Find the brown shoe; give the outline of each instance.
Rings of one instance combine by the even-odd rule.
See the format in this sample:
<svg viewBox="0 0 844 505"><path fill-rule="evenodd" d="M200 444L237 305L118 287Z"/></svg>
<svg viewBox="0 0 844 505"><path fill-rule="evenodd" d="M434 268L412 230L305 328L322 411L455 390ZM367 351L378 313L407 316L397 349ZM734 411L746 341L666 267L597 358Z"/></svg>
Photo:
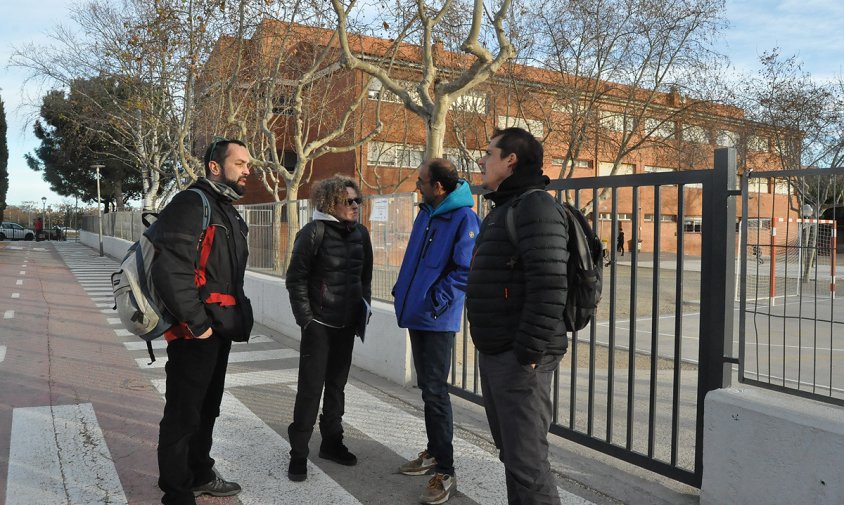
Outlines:
<svg viewBox="0 0 844 505"><path fill-rule="evenodd" d="M437 473L429 480L423 493L420 497L420 502L427 505L436 505L444 503L449 499L452 492L456 490L456 477L452 475Z"/></svg>

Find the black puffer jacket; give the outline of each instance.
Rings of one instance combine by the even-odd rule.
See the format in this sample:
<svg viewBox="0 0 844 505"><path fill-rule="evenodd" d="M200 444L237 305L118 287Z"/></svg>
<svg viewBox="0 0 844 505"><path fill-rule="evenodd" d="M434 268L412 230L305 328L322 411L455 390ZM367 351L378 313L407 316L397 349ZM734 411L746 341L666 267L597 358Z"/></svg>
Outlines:
<svg viewBox="0 0 844 505"><path fill-rule="evenodd" d="M196 270L199 259L199 240L203 233L202 224L203 207L201 197L191 191L180 191L161 212L152 233L147 234L155 246L156 254L151 267L151 275L157 293L170 313L182 324L173 329L176 338L202 334L211 326L215 335L235 341L247 341L253 325L253 317L251 303L244 293L243 285L248 256L247 225L232 204L233 192L227 188L217 186L203 178L192 186L206 193L210 208L210 225L203 238L208 252L203 288L198 288ZM237 304L208 302L210 293L233 296Z"/></svg>
<svg viewBox="0 0 844 505"><path fill-rule="evenodd" d="M338 327L349 327L357 325L362 312L362 298L371 304L371 286L373 262L371 241L367 230L362 224L321 219L324 229L319 249L315 251L317 220L307 224L297 234L290 263L286 277L286 283L295 319L299 327L304 327L314 319L329 326Z"/></svg>
<svg viewBox="0 0 844 505"><path fill-rule="evenodd" d="M495 354L513 349L521 364L540 363L544 356L563 356L567 347L566 333L562 317L567 297L568 226L555 207L552 197L544 192L534 192L525 196L520 200L515 214L518 243L518 254L508 238L505 225L505 214L517 196L530 189L545 187L550 180L545 176L515 174L503 181L498 191L485 195L495 203L495 207L483 221L477 240L466 293L466 303L472 338L477 349L483 353Z"/></svg>

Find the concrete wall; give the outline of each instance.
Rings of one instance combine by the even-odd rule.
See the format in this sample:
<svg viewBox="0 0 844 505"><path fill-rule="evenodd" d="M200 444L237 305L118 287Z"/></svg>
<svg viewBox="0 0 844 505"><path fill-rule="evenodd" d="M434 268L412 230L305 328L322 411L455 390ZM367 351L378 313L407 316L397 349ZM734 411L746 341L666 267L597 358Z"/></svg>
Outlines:
<svg viewBox="0 0 844 505"><path fill-rule="evenodd" d="M745 387L710 391L705 400L703 478L700 505L724 505L747 504L785 505L805 504L822 505L844 505L844 408L758 388Z"/></svg>
<svg viewBox="0 0 844 505"><path fill-rule="evenodd" d="M353 357L353 364L358 367L364 369L402 385L409 384L412 376L412 362L410 345L407 331L398 327L392 305L376 300L373 304L373 314L368 327L365 342L356 341ZM299 340L301 336L299 327L295 323L290 306L288 294L283 279L254 272L247 272L245 280L245 292L252 302L255 321L272 329ZM131 242L118 238L103 236L103 249L105 254L118 260L123 258ZM80 242L96 250L99 248L98 234L80 231Z"/></svg>

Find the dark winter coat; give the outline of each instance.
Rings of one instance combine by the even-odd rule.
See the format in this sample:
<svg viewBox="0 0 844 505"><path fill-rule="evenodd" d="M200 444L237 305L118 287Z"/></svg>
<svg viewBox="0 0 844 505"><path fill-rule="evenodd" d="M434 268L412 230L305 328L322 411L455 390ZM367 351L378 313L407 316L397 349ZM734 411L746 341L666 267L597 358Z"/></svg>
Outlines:
<svg viewBox="0 0 844 505"><path fill-rule="evenodd" d="M563 356L567 347L566 331L562 318L567 296L568 229L550 194L541 191L528 194L520 200L515 214L518 252L508 238L505 225L505 214L517 196L530 189L545 187L549 181L546 176L514 174L503 182L497 191L485 196L496 204L483 221L476 243L468 284L466 303L473 342L480 352L495 354L512 349L521 364L539 363L544 356Z"/></svg>
<svg viewBox="0 0 844 505"><path fill-rule="evenodd" d="M206 179L201 179L192 186L206 193L210 208L210 226L203 234L203 207L201 197L192 191L182 191L162 210L150 239L154 244L156 252L151 268L151 276L158 295L167 309L181 325L172 328L168 339L202 335L210 326L216 336L236 341L247 341L253 325L253 317L251 303L244 293L244 278L248 255L248 227L232 204L232 195ZM208 254L204 275L204 286L200 288L200 276L197 267L201 252Z"/></svg>
<svg viewBox="0 0 844 505"><path fill-rule="evenodd" d="M332 327L349 327L358 325L362 316L362 298L371 304L371 287L373 263L371 242L367 229L359 223L341 222L317 211L314 218L322 221L324 228L322 239L316 250L317 232L316 221L306 224L297 235L286 277L286 284L294 316L298 325L303 328L313 320Z"/></svg>

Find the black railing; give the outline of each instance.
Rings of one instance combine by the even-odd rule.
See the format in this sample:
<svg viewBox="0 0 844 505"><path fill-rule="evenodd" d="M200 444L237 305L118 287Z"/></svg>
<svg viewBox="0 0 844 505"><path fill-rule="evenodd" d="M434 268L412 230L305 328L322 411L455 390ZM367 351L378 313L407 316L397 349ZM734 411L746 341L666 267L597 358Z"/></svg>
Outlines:
<svg viewBox="0 0 844 505"><path fill-rule="evenodd" d="M734 249L723 244L735 243L735 193L729 185L735 181L735 157L726 150L718 150L715 169L561 180L553 181L547 189L581 209L609 247L604 276L604 295L595 320L585 329L571 336L569 351L555 375L553 395L554 415L550 432L691 485L701 485L703 398L707 392L729 383L729 366L723 350L731 349ZM477 353L465 331L453 360L452 392L482 403L478 382ZM630 255L621 256L615 247L620 225L631 239ZM690 227L686 218L687 208L699 214L702 225Z"/></svg>

